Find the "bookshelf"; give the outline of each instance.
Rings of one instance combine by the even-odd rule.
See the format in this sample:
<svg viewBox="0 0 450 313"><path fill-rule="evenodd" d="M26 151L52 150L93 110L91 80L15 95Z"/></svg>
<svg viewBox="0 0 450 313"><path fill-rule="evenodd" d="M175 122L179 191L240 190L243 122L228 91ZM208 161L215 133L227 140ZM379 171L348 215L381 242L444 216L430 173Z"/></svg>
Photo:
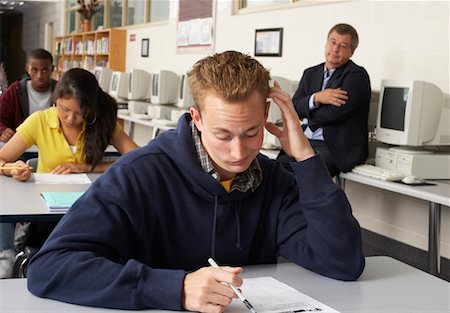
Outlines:
<svg viewBox="0 0 450 313"><path fill-rule="evenodd" d="M125 71L126 35L126 30L116 29L100 30L55 37L54 60L55 69L53 75L54 79L59 79L64 72L72 68L79 67L89 70L93 70L95 66L104 66L116 71Z"/></svg>

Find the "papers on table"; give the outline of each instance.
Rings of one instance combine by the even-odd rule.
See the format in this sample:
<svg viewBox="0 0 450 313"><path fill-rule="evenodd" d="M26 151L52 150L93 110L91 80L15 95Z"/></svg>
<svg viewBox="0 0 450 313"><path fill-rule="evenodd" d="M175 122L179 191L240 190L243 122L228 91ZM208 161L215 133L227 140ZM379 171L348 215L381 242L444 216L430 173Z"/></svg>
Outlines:
<svg viewBox="0 0 450 313"><path fill-rule="evenodd" d="M258 313L268 312L287 313L312 312L335 313L339 312L306 295L287 285L271 277L245 278L243 284L240 288L244 296L253 306ZM249 311L239 299L234 299L230 306L226 310L227 313L237 312L242 313L249 313Z"/></svg>
<svg viewBox="0 0 450 313"><path fill-rule="evenodd" d="M60 175L44 173L35 173L34 175L34 179L36 184L90 184L92 181L88 178L87 174L72 174Z"/></svg>
<svg viewBox="0 0 450 313"><path fill-rule="evenodd" d="M42 192L41 195L49 208L50 212L66 212L72 205L84 192Z"/></svg>

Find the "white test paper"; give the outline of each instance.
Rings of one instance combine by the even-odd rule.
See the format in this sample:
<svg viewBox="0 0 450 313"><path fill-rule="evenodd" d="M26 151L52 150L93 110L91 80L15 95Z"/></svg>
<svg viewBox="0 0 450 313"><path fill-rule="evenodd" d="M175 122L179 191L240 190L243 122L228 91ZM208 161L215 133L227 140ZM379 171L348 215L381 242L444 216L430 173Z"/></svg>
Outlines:
<svg viewBox="0 0 450 313"><path fill-rule="evenodd" d="M92 182L91 181L85 173L81 174L64 174L66 175L58 174L60 175L45 173L35 173L34 175L34 179L36 184L89 184Z"/></svg>
<svg viewBox="0 0 450 313"><path fill-rule="evenodd" d="M320 302L271 277L258 277L245 279L243 284L240 288L244 296L252 305L257 313L266 313L270 312L285 313L313 312L330 313L339 313L339 312ZM226 309L225 313L248 313L250 312L239 299L233 299L231 305Z"/></svg>

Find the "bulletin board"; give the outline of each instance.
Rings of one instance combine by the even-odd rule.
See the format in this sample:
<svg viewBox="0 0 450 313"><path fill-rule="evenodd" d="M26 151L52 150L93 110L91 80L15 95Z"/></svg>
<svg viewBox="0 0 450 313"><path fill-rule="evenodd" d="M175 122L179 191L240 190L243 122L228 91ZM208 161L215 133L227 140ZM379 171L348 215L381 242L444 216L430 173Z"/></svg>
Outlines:
<svg viewBox="0 0 450 313"><path fill-rule="evenodd" d="M179 5L177 27L177 52L196 52L194 53L202 52L209 53L213 52L214 46L214 31L215 17L214 13L215 5L215 0L179 0Z"/></svg>

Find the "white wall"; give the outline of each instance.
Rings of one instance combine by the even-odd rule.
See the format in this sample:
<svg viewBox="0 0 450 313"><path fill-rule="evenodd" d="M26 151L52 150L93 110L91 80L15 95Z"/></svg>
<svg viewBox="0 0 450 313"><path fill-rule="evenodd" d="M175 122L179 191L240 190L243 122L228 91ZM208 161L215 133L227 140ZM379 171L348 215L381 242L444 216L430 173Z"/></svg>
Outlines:
<svg viewBox="0 0 450 313"><path fill-rule="evenodd" d="M23 50L27 53L32 50L38 48L45 48L45 23L53 23L53 36L62 35L62 14L64 6L64 1L56 1L58 2L42 3L33 5L33 7L23 12L23 43L22 41ZM49 51L53 53L54 47L48 47Z"/></svg>
<svg viewBox="0 0 450 313"><path fill-rule="evenodd" d="M365 67L370 76L373 90L378 90L382 78L413 79L429 81L440 87L444 93L449 93L449 1L346 1L312 5L301 5L279 10L237 15L232 15L232 0L218 0L216 4L215 43L215 52L232 49L253 55L255 29L263 28L280 27L284 28L283 57L257 57L265 67L270 68L273 75L279 75L295 80L299 80L304 69L324 61L323 53L327 32L336 23L345 22L355 26L360 37L360 44L353 57L355 62ZM180 73L188 69L197 60L206 54L176 54L176 5L175 0L171 10L171 17L168 23L144 26L128 30L126 69L141 68L150 71L157 68L165 68ZM150 38L150 57L145 59L140 56L141 38ZM136 41L129 42L129 34L136 34Z"/></svg>

